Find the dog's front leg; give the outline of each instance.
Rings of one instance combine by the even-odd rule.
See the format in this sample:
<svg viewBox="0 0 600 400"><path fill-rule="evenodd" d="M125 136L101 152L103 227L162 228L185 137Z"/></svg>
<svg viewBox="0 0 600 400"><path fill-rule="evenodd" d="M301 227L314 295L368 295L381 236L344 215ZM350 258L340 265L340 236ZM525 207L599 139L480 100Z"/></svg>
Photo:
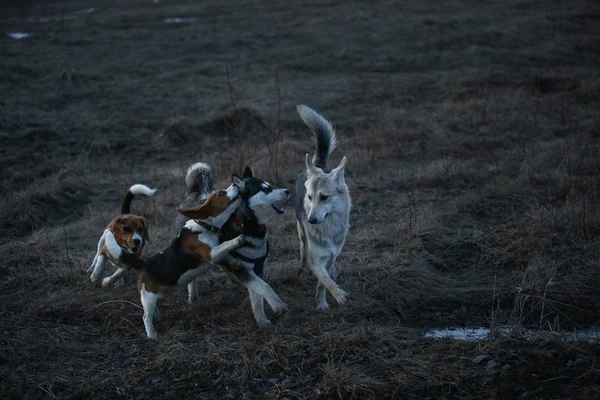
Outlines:
<svg viewBox="0 0 600 400"><path fill-rule="evenodd" d="M101 253L103 247L105 243L105 237L108 230L105 230L102 235L98 242L97 247L97 252L90 267L88 268L87 272L91 275L90 278L94 283L98 280L103 272L105 266L106 260L106 256L102 256Z"/></svg>
<svg viewBox="0 0 600 400"><path fill-rule="evenodd" d="M244 244L245 240L245 235L240 235L235 238L224 242L216 246L211 249L211 255L212 263L217 263L223 260L226 255L230 252L240 247Z"/></svg>
<svg viewBox="0 0 600 400"><path fill-rule="evenodd" d="M337 274L335 268L335 256L332 255L323 257L319 257L318 255L314 255L311 259L310 266L313 273L314 273L318 280L315 297L317 309L325 309L329 308L326 298L326 290L328 290L340 305L344 305L347 301L348 294L329 276L328 269L330 269L336 276Z"/></svg>
<svg viewBox="0 0 600 400"><path fill-rule="evenodd" d="M125 268L118 268L118 269L114 274L109 277L104 278L102 281L102 287L107 287L112 284L116 282L117 282L118 286L118 287L122 287L126 284L125 283L123 279L123 275L125 274L126 270Z"/></svg>

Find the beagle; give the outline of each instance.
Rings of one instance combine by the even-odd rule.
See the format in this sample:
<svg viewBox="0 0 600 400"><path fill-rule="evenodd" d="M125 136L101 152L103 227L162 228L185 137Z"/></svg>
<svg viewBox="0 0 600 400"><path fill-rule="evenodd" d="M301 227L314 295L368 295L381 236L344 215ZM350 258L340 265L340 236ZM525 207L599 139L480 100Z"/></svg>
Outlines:
<svg viewBox="0 0 600 400"><path fill-rule="evenodd" d="M105 230L105 247L111 257L140 271L137 285L144 311L143 319L148 339L157 339L157 333L152 322L158 299L168 295L174 287L188 284L211 268L213 263L218 263L230 252L242 246L245 240L244 235L240 235L231 240L220 243L218 234L221 228L242 202L238 187L243 184L242 179L234 176L232 185L226 190L219 190L209 196L203 204L189 209L181 209L177 211L193 219L188 221L168 247L146 261L124 250L117 242L113 232Z"/></svg>
<svg viewBox="0 0 600 400"><path fill-rule="evenodd" d="M130 187L125 196L122 204L121 211L122 215L115 217L107 227L100 239L97 246L97 252L91 265L88 270L92 282L97 283L102 276L108 260L104 247L106 232L110 231L121 248L136 257L140 256L146 242L149 241L148 226L148 222L146 218L131 213L131 204L134 197L141 194L151 196L157 191L141 184L135 184ZM120 267L113 275L102 280L102 286L105 287L120 280L120 286L124 285L122 277L127 269ZM115 266L117 264L111 261Z"/></svg>

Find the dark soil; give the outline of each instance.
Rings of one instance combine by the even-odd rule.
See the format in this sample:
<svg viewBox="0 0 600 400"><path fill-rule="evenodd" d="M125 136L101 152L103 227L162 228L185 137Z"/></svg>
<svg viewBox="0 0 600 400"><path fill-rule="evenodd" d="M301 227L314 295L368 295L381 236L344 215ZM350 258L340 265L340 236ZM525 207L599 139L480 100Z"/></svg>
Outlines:
<svg viewBox="0 0 600 400"><path fill-rule="evenodd" d="M152 0L45 1L0 2L0 235L0 390L5 398L68 398L345 399L358 398L567 399L600 399L600 361L598 343L560 341L560 333L596 326L600 319L600 4L592 1L345 1L275 2ZM341 285L352 295L348 305L319 313L314 306L315 277L298 267L298 242L293 210L269 223L271 246L265 278L291 309L265 330L255 326L246 290L215 271L203 280L199 303L188 307L185 289L159 303L158 342L146 340L133 272L122 289L94 287L86 274L102 231L117 213L127 187L140 182L159 189L153 198L134 200L133 209L151 220L151 241L146 256L165 247L172 237L176 208L183 196L185 168L196 161L212 164L218 188L227 186L231 174L247 165L274 185L292 189L307 152L313 152L313 138L294 110L297 104L308 104L334 123L340 140L331 165L345 156L353 204L352 228L338 264ZM425 339L422 331L439 326L483 326L557 333L535 341L500 331L489 340L473 342ZM32 34L23 40L9 37L16 32ZM164 22L168 18L186 18L180 23Z"/></svg>

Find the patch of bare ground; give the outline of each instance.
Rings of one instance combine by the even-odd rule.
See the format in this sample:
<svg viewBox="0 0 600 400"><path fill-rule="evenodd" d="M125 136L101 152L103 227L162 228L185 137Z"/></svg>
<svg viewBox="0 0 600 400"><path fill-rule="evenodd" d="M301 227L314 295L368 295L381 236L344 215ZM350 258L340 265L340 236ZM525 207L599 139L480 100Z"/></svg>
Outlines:
<svg viewBox="0 0 600 400"><path fill-rule="evenodd" d="M205 399L496 398L599 398L600 377L598 342L559 340L561 332L597 326L600 316L600 183L598 5L593 2L392 2L221 2L79 1L2 3L0 27L0 165L1 169L0 216L0 390L6 398L201 398ZM312 136L294 112L297 103L310 104L335 124L340 139L332 163L348 156L347 178L353 199L352 227L339 261L340 283L351 295L349 305L318 313L314 306L315 277L298 268L298 244L293 209L269 223L271 247L265 278L291 308L265 329L255 327L246 290L214 270L203 279L199 303L188 307L183 289L159 303L158 342L147 341L132 271L124 289L94 287L85 273L103 229L117 212L125 190L135 182L159 188L155 196L134 201L133 210L151 220L151 241L145 255L164 249L172 238L176 208L183 194L183 176L188 165L199 160L212 164L218 188L246 165L275 185L291 188L308 152L313 152ZM470 342L425 339L422 331L439 326L485 326L493 332L490 339ZM524 330L556 333L534 339L509 333ZM31 38L11 39L8 32L29 32ZM180 23L165 22L166 18L188 18Z"/></svg>

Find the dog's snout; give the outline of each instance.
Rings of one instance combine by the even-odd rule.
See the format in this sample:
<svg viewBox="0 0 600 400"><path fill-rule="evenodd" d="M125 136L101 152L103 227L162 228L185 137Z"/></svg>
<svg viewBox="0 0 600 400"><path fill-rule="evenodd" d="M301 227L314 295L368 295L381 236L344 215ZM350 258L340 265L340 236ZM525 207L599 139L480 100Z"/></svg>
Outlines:
<svg viewBox="0 0 600 400"><path fill-rule="evenodd" d="M284 192L286 196L289 196L290 192L288 189L285 189Z"/></svg>
<svg viewBox="0 0 600 400"><path fill-rule="evenodd" d="M308 219L308 222L311 224L315 224L317 223L317 219L316 217L312 217Z"/></svg>
<svg viewBox="0 0 600 400"><path fill-rule="evenodd" d="M139 238L135 238L133 239L133 243L135 246L139 246L141 243L141 239Z"/></svg>

